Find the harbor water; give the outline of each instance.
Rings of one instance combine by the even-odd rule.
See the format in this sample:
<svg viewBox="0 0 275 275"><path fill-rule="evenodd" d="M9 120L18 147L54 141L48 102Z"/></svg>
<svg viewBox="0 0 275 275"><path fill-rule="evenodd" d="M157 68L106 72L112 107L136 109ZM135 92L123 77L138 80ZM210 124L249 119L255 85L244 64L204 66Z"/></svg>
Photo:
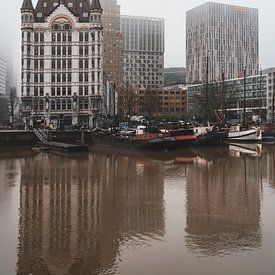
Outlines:
<svg viewBox="0 0 275 275"><path fill-rule="evenodd" d="M200 148L171 152L148 152L123 150L106 147L95 147L88 154L74 155L59 155L43 152L34 152L30 148L0 149L0 275L35 275L118 274L127 275L230 274L274 274L275 266L274 256L275 240L275 146L247 145L233 145L228 147L214 148Z"/></svg>

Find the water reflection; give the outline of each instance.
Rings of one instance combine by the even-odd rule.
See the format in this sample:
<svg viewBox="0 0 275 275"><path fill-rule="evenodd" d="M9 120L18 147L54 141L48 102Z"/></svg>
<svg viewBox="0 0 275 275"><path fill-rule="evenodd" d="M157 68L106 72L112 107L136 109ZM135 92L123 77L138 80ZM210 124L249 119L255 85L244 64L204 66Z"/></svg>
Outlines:
<svg viewBox="0 0 275 275"><path fill-rule="evenodd" d="M187 219L186 223L187 241L187 246L195 253L208 256L220 255L220 256L234 252L239 252L244 250L257 248L261 246L261 175L262 171L258 160L245 155L241 157L230 157L231 151L226 159L222 158L217 158L210 162L200 158L192 165L188 166L187 173L187 184L186 188L187 204Z"/></svg>
<svg viewBox="0 0 275 275"><path fill-rule="evenodd" d="M163 179L162 168L160 164L124 155L96 153L89 155L89 159L73 159L44 154L40 154L34 158L26 160L22 168L20 195L20 224L17 274L115 274L120 245L123 241L132 245L146 242L146 238L161 238L164 233Z"/></svg>

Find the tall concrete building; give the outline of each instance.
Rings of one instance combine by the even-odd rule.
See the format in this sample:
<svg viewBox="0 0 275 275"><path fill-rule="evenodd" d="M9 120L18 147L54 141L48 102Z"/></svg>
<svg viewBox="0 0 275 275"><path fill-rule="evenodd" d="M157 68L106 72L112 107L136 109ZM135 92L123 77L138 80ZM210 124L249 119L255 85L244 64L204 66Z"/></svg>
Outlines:
<svg viewBox="0 0 275 275"><path fill-rule="evenodd" d="M70 126L80 124L93 126L98 115L102 113L103 99L102 84L103 78L102 59L103 29L101 17L102 9L99 0L84 0L80 1L74 0L39 0L35 9L31 0L24 0L21 10L22 30L22 110L27 124L32 125L42 122L47 125L51 123L61 126Z"/></svg>
<svg viewBox="0 0 275 275"><path fill-rule="evenodd" d="M153 89L157 89L163 86L164 82L164 19L160 18L139 17L133 16L121 16L121 30L123 37L123 73L124 75L123 80L127 88L144 89L150 88Z"/></svg>
<svg viewBox="0 0 275 275"><path fill-rule="evenodd" d="M7 74L7 67L6 62L2 59L0 57L0 96L2 96L6 94L6 90Z"/></svg>
<svg viewBox="0 0 275 275"><path fill-rule="evenodd" d="M101 0L101 4L103 9L102 22L104 30L104 35L103 68L109 80L114 82L117 90L119 92L123 79L123 46L122 35L120 31L120 7L117 3L117 0Z"/></svg>
<svg viewBox="0 0 275 275"><path fill-rule="evenodd" d="M207 69L207 59L209 66L208 80L213 81L220 79L223 71L226 79L232 79L242 76L246 67L248 76L255 75L258 73L259 61L258 20L258 9L208 2L207 3L188 11L186 15L186 55L187 77L188 83L197 83L206 81Z"/></svg>

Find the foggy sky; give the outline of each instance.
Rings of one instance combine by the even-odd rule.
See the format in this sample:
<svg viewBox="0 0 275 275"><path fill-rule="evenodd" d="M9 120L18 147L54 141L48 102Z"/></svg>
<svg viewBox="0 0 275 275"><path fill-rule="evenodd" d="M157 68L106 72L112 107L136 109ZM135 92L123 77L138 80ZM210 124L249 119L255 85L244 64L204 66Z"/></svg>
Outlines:
<svg viewBox="0 0 275 275"><path fill-rule="evenodd" d="M194 0L190 1L180 0L117 0L121 7L121 14L160 17L165 18L166 32L166 40L165 67L181 66L185 66L185 15L186 11L206 2L202 0ZM10 60L13 56L14 71L16 71L20 65L20 10L23 0L1 0L0 19L0 56L4 56ZM221 0L216 2L229 4L242 5L259 9L260 21L260 61L262 68L275 67L275 38L274 34L275 18L274 14L275 8L275 0L229 0L227 1ZM38 0L33 0L34 6Z"/></svg>

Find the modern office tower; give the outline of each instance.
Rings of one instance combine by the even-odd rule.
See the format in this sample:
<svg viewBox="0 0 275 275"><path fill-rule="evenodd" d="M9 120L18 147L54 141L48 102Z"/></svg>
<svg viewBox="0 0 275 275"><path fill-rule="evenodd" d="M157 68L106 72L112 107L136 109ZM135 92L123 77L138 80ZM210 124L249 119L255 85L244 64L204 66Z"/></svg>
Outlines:
<svg viewBox="0 0 275 275"><path fill-rule="evenodd" d="M163 86L164 82L164 19L160 18L139 17L133 16L121 16L121 30L123 37L123 65L124 83L127 88L140 89L157 89Z"/></svg>
<svg viewBox="0 0 275 275"><path fill-rule="evenodd" d="M107 75L109 81L113 81L118 92L119 92L123 79L123 46L122 35L120 31L120 6L118 5L116 0L101 0L101 4L103 9L102 22L104 30L104 36L103 67L104 71Z"/></svg>
<svg viewBox="0 0 275 275"><path fill-rule="evenodd" d="M7 67L6 62L2 59L0 59L0 95L3 96L6 94L6 89L7 73Z"/></svg>
<svg viewBox="0 0 275 275"><path fill-rule="evenodd" d="M245 68L248 76L256 75L258 73L259 61L258 21L258 9L208 2L207 3L188 11L186 17L186 54L187 80L190 84L206 82L208 76L208 81L215 81L220 79L223 71L226 79L233 79L243 76ZM207 66L210 72L207 75Z"/></svg>
<svg viewBox="0 0 275 275"><path fill-rule="evenodd" d="M22 110L27 125L40 127L39 123L46 125L52 124L60 127L81 124L94 126L97 116L101 114L103 105L102 84L103 79L102 60L103 29L101 20L102 10L99 0L93 0L91 4L89 0L78 1L74 0L39 0L35 9L31 0L24 0L21 10L22 50Z"/></svg>

